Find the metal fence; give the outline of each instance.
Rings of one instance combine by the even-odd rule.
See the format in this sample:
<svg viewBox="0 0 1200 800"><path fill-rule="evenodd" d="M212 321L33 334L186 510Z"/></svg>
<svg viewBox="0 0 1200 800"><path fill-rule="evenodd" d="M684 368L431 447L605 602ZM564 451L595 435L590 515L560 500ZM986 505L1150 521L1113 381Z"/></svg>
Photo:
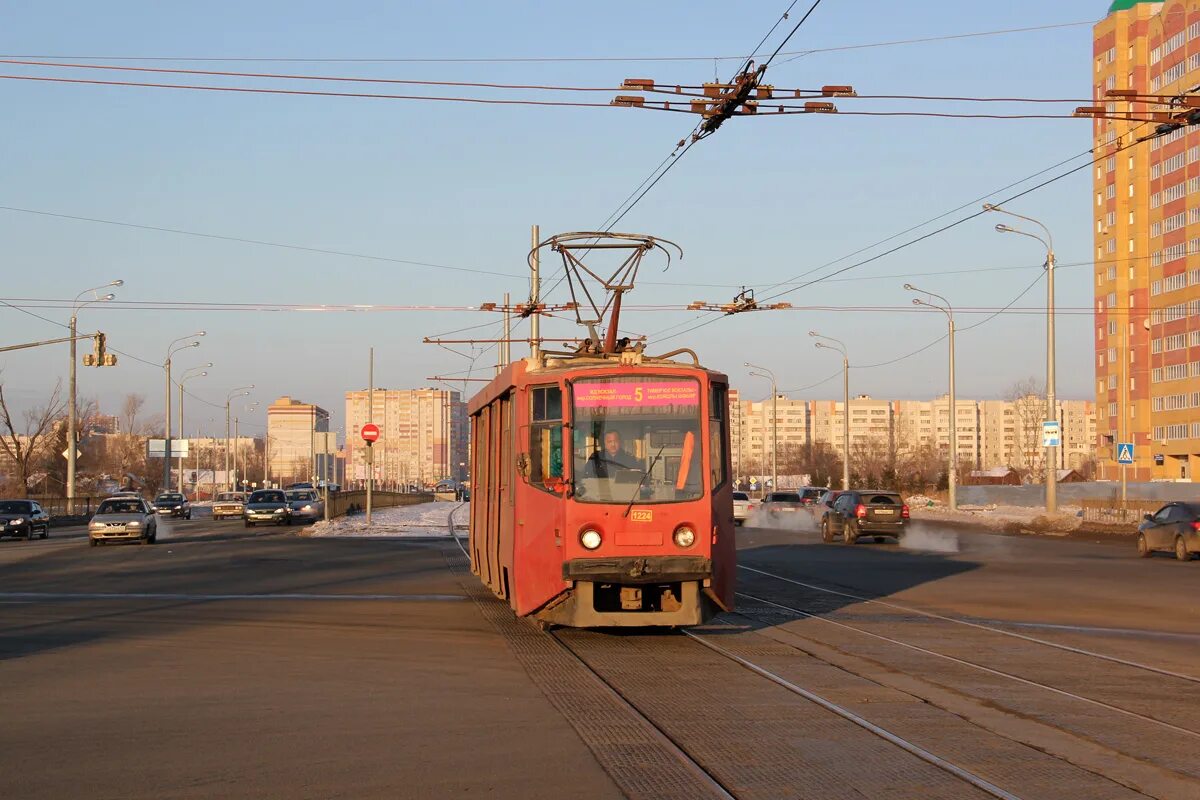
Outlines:
<svg viewBox="0 0 1200 800"><path fill-rule="evenodd" d="M68 500L64 497L44 497L32 496L28 499L38 502L44 510L52 517L68 515L67 508ZM74 515L90 516L104 497L77 497L74 500Z"/></svg>
<svg viewBox="0 0 1200 800"><path fill-rule="evenodd" d="M1154 513L1165 504L1159 500L1128 500L1123 503L1119 500L1099 499L1086 499L1081 502L1084 521L1103 525L1122 526L1137 525L1145 515Z"/></svg>
<svg viewBox="0 0 1200 800"><path fill-rule="evenodd" d="M344 491L330 494L328 504L330 519L352 513L360 513L365 510L366 502L366 491ZM384 508L412 505L434 501L434 495L425 493L409 493L374 491L372 495L372 506L373 510Z"/></svg>

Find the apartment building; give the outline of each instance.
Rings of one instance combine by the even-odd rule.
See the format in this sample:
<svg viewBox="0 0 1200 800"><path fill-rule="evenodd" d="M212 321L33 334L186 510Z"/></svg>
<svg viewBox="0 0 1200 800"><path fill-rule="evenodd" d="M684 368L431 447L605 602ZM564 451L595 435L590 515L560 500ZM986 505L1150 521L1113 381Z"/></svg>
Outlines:
<svg viewBox="0 0 1200 800"><path fill-rule="evenodd" d="M1153 128L1137 122L1098 120L1094 123L1094 145L1102 160L1095 165L1095 342L1099 477L1113 480L1121 473L1113 455L1116 443L1133 442L1137 461L1127 472L1129 480L1192 479L1200 462L1200 352L1200 130L1187 126L1122 150ZM1200 83L1200 8L1181 1L1116 0L1094 30L1093 74L1095 103L1111 111L1148 111L1157 107L1146 103L1126 104L1108 94L1115 90L1170 96L1186 92Z"/></svg>
<svg viewBox="0 0 1200 800"><path fill-rule="evenodd" d="M309 481L321 475L319 454L336 452L336 441L330 441L329 412L314 404L304 402L282 395L267 408L266 464L270 482L285 485L292 482ZM327 463L332 456L324 458Z"/></svg>
<svg viewBox="0 0 1200 800"><path fill-rule="evenodd" d="M953 434L960 463L979 469L1014 467L1037 471L1045 468L1045 450L1042 446L1042 423L1045 417L1045 399L1033 396L1013 401L983 401L956 399L952 434L949 397L945 395L929 401L891 401L862 396L851 399L849 433L851 458L880 458L928 448L947 454ZM777 399L779 453L791 454L814 443L827 443L839 456L843 455L843 403L836 401L807 401L781 397ZM775 413L771 399L760 401L735 401L731 403L731 433L735 467L739 474L769 469ZM1079 468L1094 457L1097 433L1095 407L1091 401L1067 400L1057 402L1063 444L1057 451L1060 469Z"/></svg>
<svg viewBox="0 0 1200 800"><path fill-rule="evenodd" d="M402 487L410 484L429 485L446 478L466 479L468 459L468 432L466 406L459 392L429 388L407 390L375 389L369 414L367 390L346 392L346 479L352 484L366 479L366 447L358 433L369 420L381 428L380 440L373 445L376 480L384 487Z"/></svg>

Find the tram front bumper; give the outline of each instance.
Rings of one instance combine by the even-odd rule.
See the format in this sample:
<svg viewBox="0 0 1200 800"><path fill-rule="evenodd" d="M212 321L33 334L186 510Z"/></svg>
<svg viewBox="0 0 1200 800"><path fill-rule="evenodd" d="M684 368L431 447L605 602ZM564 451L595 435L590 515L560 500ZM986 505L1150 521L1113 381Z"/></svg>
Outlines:
<svg viewBox="0 0 1200 800"><path fill-rule="evenodd" d="M712 559L702 556L641 556L637 557L605 557L569 560L563 563L563 579L570 581L582 581L602 583L637 584L657 584L667 582L707 581L713 577Z"/></svg>

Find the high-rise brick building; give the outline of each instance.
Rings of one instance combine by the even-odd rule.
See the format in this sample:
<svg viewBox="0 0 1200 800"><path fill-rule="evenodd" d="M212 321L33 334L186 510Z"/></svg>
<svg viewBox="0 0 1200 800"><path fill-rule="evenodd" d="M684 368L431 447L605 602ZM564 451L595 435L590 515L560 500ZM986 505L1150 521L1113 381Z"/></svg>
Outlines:
<svg viewBox="0 0 1200 800"><path fill-rule="evenodd" d="M1192 479L1200 456L1200 128L1185 127L1117 152L1121 147L1155 131L1154 123L1096 120L1093 139L1099 159L1094 167L1095 293L1095 349L1099 477L1113 479L1121 475L1113 454L1116 442L1134 442L1137 462L1127 472L1129 480ZM1149 110L1147 103L1126 104L1108 94L1113 90L1133 90L1141 94L1175 95L1200 86L1200 8L1193 3L1116 0L1094 29L1093 90L1096 103L1110 112Z"/></svg>

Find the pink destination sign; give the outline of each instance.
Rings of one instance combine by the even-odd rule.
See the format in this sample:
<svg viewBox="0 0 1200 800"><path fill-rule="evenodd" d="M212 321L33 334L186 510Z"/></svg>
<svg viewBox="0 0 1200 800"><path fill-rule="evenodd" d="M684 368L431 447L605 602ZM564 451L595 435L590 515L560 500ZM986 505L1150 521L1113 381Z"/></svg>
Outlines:
<svg viewBox="0 0 1200 800"><path fill-rule="evenodd" d="M576 407L609 408L633 408L649 406L699 406L699 385L692 381L671 381L670 382L584 383L574 385L574 398Z"/></svg>

